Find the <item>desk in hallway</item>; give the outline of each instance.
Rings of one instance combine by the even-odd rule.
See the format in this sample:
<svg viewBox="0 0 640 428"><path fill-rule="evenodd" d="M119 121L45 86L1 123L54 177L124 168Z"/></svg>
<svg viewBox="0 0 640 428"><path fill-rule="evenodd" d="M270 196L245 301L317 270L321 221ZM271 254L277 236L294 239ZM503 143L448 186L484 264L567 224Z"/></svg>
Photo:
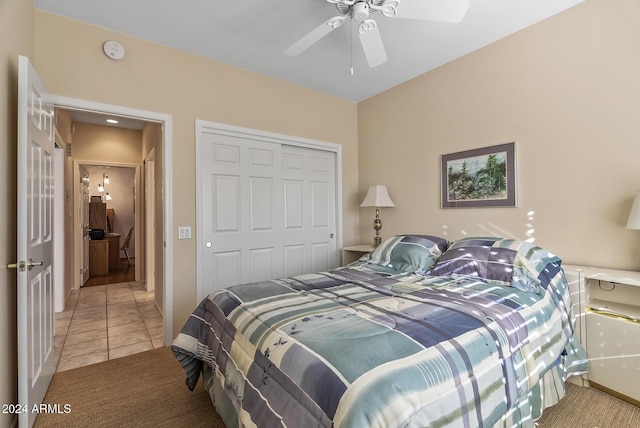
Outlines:
<svg viewBox="0 0 640 428"><path fill-rule="evenodd" d="M120 269L120 234L114 233L110 233L105 236L105 240L107 240L109 244L108 247L108 269Z"/></svg>
<svg viewBox="0 0 640 428"><path fill-rule="evenodd" d="M89 240L89 276L105 275L109 273L109 244L108 240Z"/></svg>

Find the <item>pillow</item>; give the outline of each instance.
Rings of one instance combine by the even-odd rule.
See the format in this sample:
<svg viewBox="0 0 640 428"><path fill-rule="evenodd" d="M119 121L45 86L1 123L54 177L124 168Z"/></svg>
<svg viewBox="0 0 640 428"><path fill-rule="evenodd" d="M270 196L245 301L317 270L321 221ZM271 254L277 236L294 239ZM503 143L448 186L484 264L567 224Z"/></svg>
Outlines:
<svg viewBox="0 0 640 428"><path fill-rule="evenodd" d="M396 235L388 238L377 247L370 255L366 265L374 270L397 271L422 275L430 268L446 249L448 245L448 241L438 237L427 235Z"/></svg>
<svg viewBox="0 0 640 428"><path fill-rule="evenodd" d="M454 242L431 269L426 274L433 276L471 277L497 284L515 287L524 291L538 292L539 287L546 288L548 284L559 268L561 261L558 257L540 247L523 241L493 237L484 238L466 238Z"/></svg>

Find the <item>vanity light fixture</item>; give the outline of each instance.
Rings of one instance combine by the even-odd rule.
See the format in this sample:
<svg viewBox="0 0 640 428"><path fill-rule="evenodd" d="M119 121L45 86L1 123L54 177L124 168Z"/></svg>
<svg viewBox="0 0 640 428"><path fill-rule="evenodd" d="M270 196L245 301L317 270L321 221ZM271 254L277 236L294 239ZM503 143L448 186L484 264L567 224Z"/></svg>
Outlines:
<svg viewBox="0 0 640 428"><path fill-rule="evenodd" d="M105 121L111 124L117 124L119 123L118 120L114 119L108 119Z"/></svg>

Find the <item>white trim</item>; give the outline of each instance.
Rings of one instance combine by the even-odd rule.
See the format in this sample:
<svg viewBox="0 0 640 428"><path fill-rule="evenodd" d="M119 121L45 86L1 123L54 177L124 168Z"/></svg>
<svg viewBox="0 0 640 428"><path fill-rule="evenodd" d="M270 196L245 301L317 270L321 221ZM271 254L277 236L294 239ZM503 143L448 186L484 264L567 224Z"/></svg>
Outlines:
<svg viewBox="0 0 640 428"><path fill-rule="evenodd" d="M249 139L318 150L335 153L335 192L336 202L335 207L336 213L336 259L339 265L342 258L340 252L343 242L342 211L342 146L338 144L275 133L196 119L195 124L196 186L196 226L198 231L203 230L203 222L199 195L202 193L200 178L202 171L200 160L202 156L201 149L203 132ZM197 259L196 274L196 292L204 288L200 282L203 277L200 266L204 266L203 252L204 243L198 236L196 255Z"/></svg>
<svg viewBox="0 0 640 428"><path fill-rule="evenodd" d="M64 312L67 296L66 292L65 271L65 217L65 203L66 201L64 191L64 168L66 155L64 146L64 142L60 148L54 146L53 156L54 162L54 204L53 213L54 219L53 230L54 236L53 273L54 313ZM56 131L56 141L58 141L58 134Z"/></svg>
<svg viewBox="0 0 640 428"><path fill-rule="evenodd" d="M145 265L145 289L148 291L155 291L155 259L156 255L155 246L155 227L150 230L149 227L150 224L155 224L155 209L151 209L156 206L155 189L155 147L150 150L144 160L144 191L145 195L144 199L145 235L145 249L144 253ZM159 311L162 313L163 309L159 307Z"/></svg>
<svg viewBox="0 0 640 428"><path fill-rule="evenodd" d="M173 298L174 294L173 283L173 236L171 232L173 228L172 181L172 119L171 115L126 107L60 96L52 95L51 102L57 107L72 110L77 110L100 113L110 113L162 124L163 129L162 136L162 150L163 190L163 208L164 212L163 219L163 232L164 236L163 255L163 288L164 292L163 305L163 319L164 345L169 346L173 340L173 314L174 310Z"/></svg>
<svg viewBox="0 0 640 428"><path fill-rule="evenodd" d="M247 128L196 119L196 137L199 135L199 131L208 130L215 134L232 136L247 139L252 139L280 144L288 144L293 146L309 148L337 153L341 153L341 145L317 140L275 133L266 131Z"/></svg>

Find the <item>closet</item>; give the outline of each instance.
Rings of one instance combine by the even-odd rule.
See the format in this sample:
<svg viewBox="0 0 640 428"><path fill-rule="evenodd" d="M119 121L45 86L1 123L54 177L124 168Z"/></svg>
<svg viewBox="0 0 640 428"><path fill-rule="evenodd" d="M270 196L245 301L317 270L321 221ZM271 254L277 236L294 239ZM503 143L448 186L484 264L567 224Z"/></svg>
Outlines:
<svg viewBox="0 0 640 428"><path fill-rule="evenodd" d="M340 153L339 146L326 143L218 124L199 122L197 137L198 264L198 299L203 298L214 290L242 283L263 281L276 278L326 270L337 266L339 260L340 236L339 177Z"/></svg>

